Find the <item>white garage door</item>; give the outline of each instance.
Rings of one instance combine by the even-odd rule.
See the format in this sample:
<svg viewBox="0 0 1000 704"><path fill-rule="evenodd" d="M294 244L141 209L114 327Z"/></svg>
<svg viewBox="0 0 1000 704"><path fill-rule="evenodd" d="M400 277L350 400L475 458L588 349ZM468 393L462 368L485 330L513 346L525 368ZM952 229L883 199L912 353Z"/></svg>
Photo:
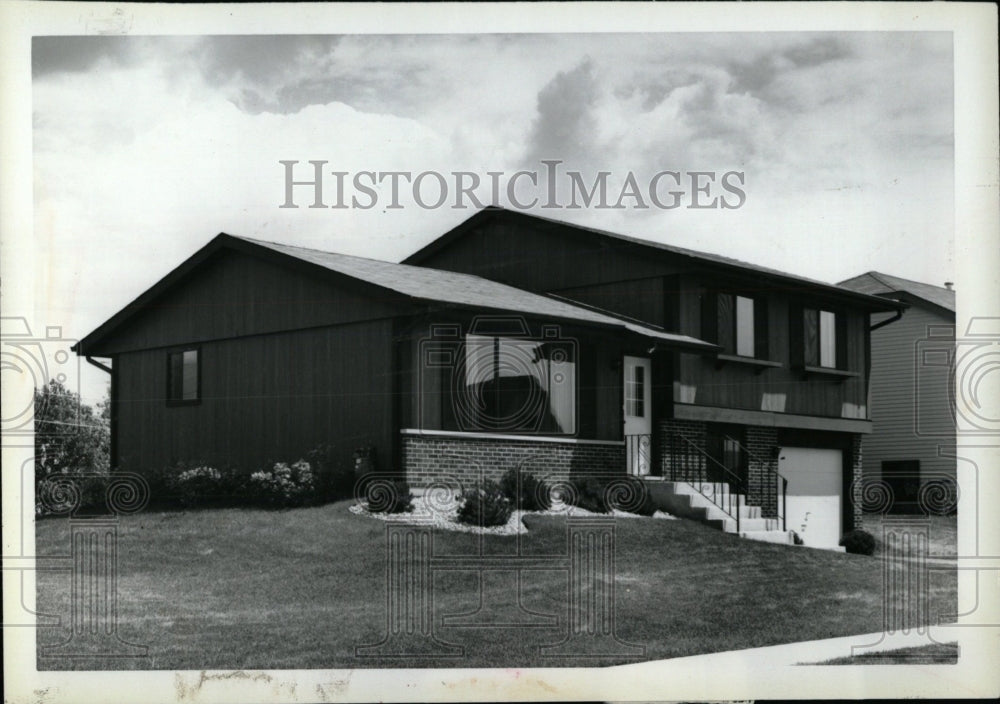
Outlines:
<svg viewBox="0 0 1000 704"><path fill-rule="evenodd" d="M842 535L841 527L842 493L842 454L840 450L810 448L782 447L779 462L779 471L788 480L786 512L787 528L795 531L807 546L828 548L837 546Z"/></svg>

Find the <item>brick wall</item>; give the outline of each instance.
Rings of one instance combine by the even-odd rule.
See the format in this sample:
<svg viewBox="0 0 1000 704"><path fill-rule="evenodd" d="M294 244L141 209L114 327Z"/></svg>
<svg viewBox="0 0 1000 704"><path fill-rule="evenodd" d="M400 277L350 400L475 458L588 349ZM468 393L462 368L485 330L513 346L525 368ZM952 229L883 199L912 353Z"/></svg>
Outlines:
<svg viewBox="0 0 1000 704"><path fill-rule="evenodd" d="M864 510L863 503L859 498L858 493L854 488L863 486L863 469L862 442L863 436L859 434L854 434L851 439L851 444L850 451L851 455L852 479L850 486L852 487L851 496L845 497L845 500L851 500L854 520L854 527L860 529L864 529L863 520ZM844 526L846 532L847 526Z"/></svg>
<svg viewBox="0 0 1000 704"><path fill-rule="evenodd" d="M778 446L777 429L773 427L746 426L746 441L748 469L747 475L748 491L748 503L760 506L764 517L778 517L778 494L780 490L779 481L776 474L778 462L776 451Z"/></svg>
<svg viewBox="0 0 1000 704"><path fill-rule="evenodd" d="M706 423L699 421L690 421L671 419L663 419L658 422L657 426L660 466L660 475L668 477L686 478L692 480L702 479L705 475L705 457L685 442L676 440L675 436L679 435L689 440L704 452L706 441Z"/></svg>
<svg viewBox="0 0 1000 704"><path fill-rule="evenodd" d="M579 474L625 474L625 447L621 444L541 441L524 438L495 438L405 434L402 438L403 464L407 481L412 487L425 487L436 482L461 485L465 489L483 478L497 480L510 468L519 468L541 478L560 481Z"/></svg>

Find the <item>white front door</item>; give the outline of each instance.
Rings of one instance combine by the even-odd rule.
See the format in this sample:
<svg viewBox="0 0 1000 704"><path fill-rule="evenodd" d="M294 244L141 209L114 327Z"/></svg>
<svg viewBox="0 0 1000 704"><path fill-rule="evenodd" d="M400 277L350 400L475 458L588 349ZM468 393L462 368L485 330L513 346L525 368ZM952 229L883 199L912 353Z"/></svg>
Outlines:
<svg viewBox="0 0 1000 704"><path fill-rule="evenodd" d="M651 456L650 446L651 434L651 360L647 358L625 356L623 367L623 395L624 429L628 472L634 475L646 475L650 474Z"/></svg>
<svg viewBox="0 0 1000 704"><path fill-rule="evenodd" d="M788 480L785 512L787 529L795 531L807 546L826 548L837 547L841 538L842 484L842 451L833 449L786 447L781 449L778 470Z"/></svg>

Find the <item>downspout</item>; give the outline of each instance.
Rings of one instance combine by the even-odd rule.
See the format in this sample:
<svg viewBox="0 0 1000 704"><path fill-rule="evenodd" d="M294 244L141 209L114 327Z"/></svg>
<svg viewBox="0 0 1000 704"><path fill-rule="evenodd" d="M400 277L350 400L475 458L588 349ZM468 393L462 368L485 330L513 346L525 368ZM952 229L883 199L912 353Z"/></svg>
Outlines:
<svg viewBox="0 0 1000 704"><path fill-rule="evenodd" d="M871 332L901 319L903 315L904 308L897 308L895 314L891 317L878 323L869 326L866 335L867 344L865 370L865 381L866 403L869 420L871 419L871 389L870 376L872 361L872 357Z"/></svg>
<svg viewBox="0 0 1000 704"><path fill-rule="evenodd" d="M873 331L887 325L897 321L903 316L903 309L901 308L896 310L896 312L894 316L869 327L869 331Z"/></svg>

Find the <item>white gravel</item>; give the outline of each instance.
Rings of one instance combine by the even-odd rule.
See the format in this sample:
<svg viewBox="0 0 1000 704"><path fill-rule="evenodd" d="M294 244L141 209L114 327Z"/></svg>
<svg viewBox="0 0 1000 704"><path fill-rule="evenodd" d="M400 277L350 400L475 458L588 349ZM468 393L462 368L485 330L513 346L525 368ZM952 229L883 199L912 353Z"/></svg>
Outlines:
<svg viewBox="0 0 1000 704"><path fill-rule="evenodd" d="M354 514L388 522L397 522L423 525L457 532L492 535L512 535L528 533L528 529L523 522L523 517L527 515L598 516L612 516L616 518L646 518L676 520L676 516L657 510L652 517L646 517L616 509L609 514L599 514L576 507L557 502L547 511L529 511L513 510L506 524L501 526L483 527L470 525L458 522L457 518L459 506L459 500L446 496L425 495L414 498L412 512L395 514L369 511L366 504L360 503L350 506L349 511Z"/></svg>

